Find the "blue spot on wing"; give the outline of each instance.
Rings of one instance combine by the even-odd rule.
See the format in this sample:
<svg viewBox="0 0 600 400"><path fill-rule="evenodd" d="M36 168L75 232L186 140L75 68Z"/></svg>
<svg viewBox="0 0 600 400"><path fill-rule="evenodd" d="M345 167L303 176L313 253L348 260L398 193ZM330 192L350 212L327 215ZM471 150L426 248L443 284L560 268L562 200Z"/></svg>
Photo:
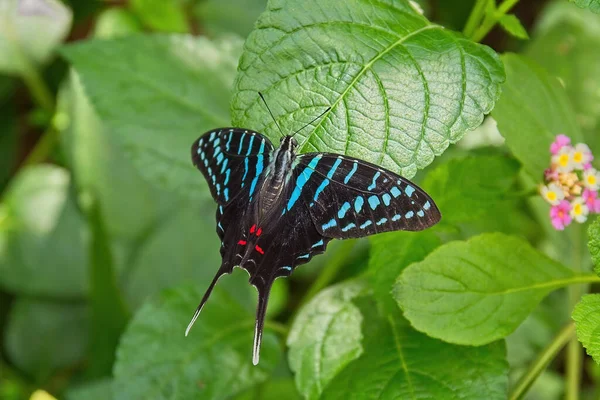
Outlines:
<svg viewBox="0 0 600 400"><path fill-rule="evenodd" d="M343 230L341 231L346 232L351 229L356 227L357 226L353 223L350 223L341 229Z"/></svg>
<svg viewBox="0 0 600 400"><path fill-rule="evenodd" d="M413 211L410 211L405 214L405 218L409 219L413 217L414 213Z"/></svg>
<svg viewBox="0 0 600 400"><path fill-rule="evenodd" d="M305 184L310 178L322 155L319 154L313 158L305 169L299 174L297 178L295 187L289 200L287 206L288 212L292 208L299 197Z"/></svg>
<svg viewBox="0 0 600 400"><path fill-rule="evenodd" d="M328 223L322 225L322 229L324 230L328 229L337 225L337 223L335 219L331 219Z"/></svg>
<svg viewBox="0 0 600 400"><path fill-rule="evenodd" d="M401 192L397 187L393 187L390 192L391 192L391 194L395 197L393 198L397 198L400 194L401 196Z"/></svg>
<svg viewBox="0 0 600 400"><path fill-rule="evenodd" d="M376 209L379 204L381 204L378 196L374 195L368 198L368 201L371 209L374 210Z"/></svg>
<svg viewBox="0 0 600 400"><path fill-rule="evenodd" d="M369 226L372 225L372 221L371 220L367 220L366 222L361 225L360 224L360 229L364 229Z"/></svg>
<svg viewBox="0 0 600 400"><path fill-rule="evenodd" d="M344 218L347 212L350 208L351 206L349 202L345 202L341 207L339 211L338 212L338 218Z"/></svg>
<svg viewBox="0 0 600 400"><path fill-rule="evenodd" d="M355 200L354 207L356 213L357 211L357 213L361 211L364 203L364 199L360 196L358 196Z"/></svg>
<svg viewBox="0 0 600 400"><path fill-rule="evenodd" d="M381 174L378 170L375 175L373 177L371 185L366 189L371 190L372 190L376 188L376 182L378 178Z"/></svg>
<svg viewBox="0 0 600 400"><path fill-rule="evenodd" d="M407 185L405 189L406 194L410 197L411 197L415 190L412 186L408 185Z"/></svg>
<svg viewBox="0 0 600 400"><path fill-rule="evenodd" d="M356 161L354 161L352 170L348 173L344 180L344 184L348 184L348 183L350 179L356 171L358 167Z"/></svg>
<svg viewBox="0 0 600 400"><path fill-rule="evenodd" d="M312 248L323 245L324 243L322 239L320 240L311 246Z"/></svg>

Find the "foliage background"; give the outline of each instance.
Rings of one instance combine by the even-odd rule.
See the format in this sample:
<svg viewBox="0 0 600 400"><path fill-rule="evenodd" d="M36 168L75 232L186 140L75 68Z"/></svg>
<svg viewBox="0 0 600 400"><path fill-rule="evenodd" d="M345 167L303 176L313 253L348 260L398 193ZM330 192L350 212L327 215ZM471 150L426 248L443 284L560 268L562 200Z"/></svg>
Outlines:
<svg viewBox="0 0 600 400"><path fill-rule="evenodd" d="M597 399L600 359L598 281L600 222L556 232L549 226L547 206L535 193L549 159L548 147L554 136L562 132L600 152L600 3L596 1L501 1L418 1L420 9L410 2L356 2L270 0L144 0L105 2L3 0L0 5L0 399L36 398L99 399L442 398ZM189 338L182 336L188 321L219 264L213 204L203 179L188 160L191 141L210 128L234 124L262 131L277 143L278 134L255 92L264 91L280 125L291 132L331 104L332 112L301 135L302 151L336 151L372 161L413 178L435 199L443 214L442 223L427 232L382 234L368 239L332 243L327 252L273 287L259 367L250 365L256 293L241 270L221 280ZM16 15L17 3L26 10Z"/></svg>

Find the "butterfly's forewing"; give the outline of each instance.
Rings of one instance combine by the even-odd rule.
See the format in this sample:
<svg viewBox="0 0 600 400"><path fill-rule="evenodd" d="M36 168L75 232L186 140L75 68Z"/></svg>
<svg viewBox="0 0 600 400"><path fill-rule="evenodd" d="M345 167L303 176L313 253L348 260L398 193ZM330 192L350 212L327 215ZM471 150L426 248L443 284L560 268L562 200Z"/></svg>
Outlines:
<svg viewBox="0 0 600 400"><path fill-rule="evenodd" d="M206 133L192 144L192 159L194 164L204 175L209 185L213 198L221 205L226 205L234 199L242 192L255 189L262 172L269 162L269 158L273 150L273 146L267 138L257 132L236 128L220 128Z"/></svg>
<svg viewBox="0 0 600 400"><path fill-rule="evenodd" d="M431 198L421 189L413 183L390 171L364 161L341 155L325 153L309 153L299 156L297 168L299 176L309 177L304 184L300 194L305 205L308 209L317 229L323 236L340 239L361 237L377 233L398 230L408 230L413 231L422 230L437 223L441 217L440 212Z"/></svg>

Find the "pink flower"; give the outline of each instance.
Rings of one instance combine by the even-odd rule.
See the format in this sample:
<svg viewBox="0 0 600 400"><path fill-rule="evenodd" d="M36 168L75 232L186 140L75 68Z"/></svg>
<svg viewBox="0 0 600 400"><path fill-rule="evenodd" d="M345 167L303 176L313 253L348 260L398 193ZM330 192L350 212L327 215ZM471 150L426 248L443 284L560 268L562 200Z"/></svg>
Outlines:
<svg viewBox="0 0 600 400"><path fill-rule="evenodd" d="M550 152L554 155L558 153L563 146L567 146L571 143L571 139L567 136L563 134L560 134L556 136L555 141L551 144L550 148Z"/></svg>
<svg viewBox="0 0 600 400"><path fill-rule="evenodd" d="M558 181L559 179L559 174L557 170L552 168L549 168L544 171L545 180L548 182L553 181Z"/></svg>
<svg viewBox="0 0 600 400"><path fill-rule="evenodd" d="M586 188L582 193L582 197L587 205L590 211L594 213L600 213L600 200L598 197L598 192Z"/></svg>
<svg viewBox="0 0 600 400"><path fill-rule="evenodd" d="M564 228L570 224L572 220L570 214L571 209L571 205L568 200L563 200L557 205L551 207L550 212L550 216L552 224L556 230L564 230Z"/></svg>
<svg viewBox="0 0 600 400"><path fill-rule="evenodd" d="M583 169L586 170L590 169L592 168L592 164L591 163L587 163L583 165Z"/></svg>

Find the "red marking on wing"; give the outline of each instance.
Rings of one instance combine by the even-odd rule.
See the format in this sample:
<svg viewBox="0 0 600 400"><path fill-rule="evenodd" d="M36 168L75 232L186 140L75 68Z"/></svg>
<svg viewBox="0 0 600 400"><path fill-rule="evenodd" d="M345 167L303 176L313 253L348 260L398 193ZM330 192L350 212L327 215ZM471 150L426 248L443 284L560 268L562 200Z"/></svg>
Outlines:
<svg viewBox="0 0 600 400"><path fill-rule="evenodd" d="M265 255L264 254L264 250L260 247L257 245L255 246L255 250L261 254Z"/></svg>
<svg viewBox="0 0 600 400"><path fill-rule="evenodd" d="M250 229L250 233L254 233L256 228L256 224L254 224Z"/></svg>
<svg viewBox="0 0 600 400"><path fill-rule="evenodd" d="M238 244L241 245L246 245L247 243L247 242L243 240L239 240Z"/></svg>
<svg viewBox="0 0 600 400"><path fill-rule="evenodd" d="M262 228L259 228L256 232L256 236L260 236L262 232Z"/></svg>

